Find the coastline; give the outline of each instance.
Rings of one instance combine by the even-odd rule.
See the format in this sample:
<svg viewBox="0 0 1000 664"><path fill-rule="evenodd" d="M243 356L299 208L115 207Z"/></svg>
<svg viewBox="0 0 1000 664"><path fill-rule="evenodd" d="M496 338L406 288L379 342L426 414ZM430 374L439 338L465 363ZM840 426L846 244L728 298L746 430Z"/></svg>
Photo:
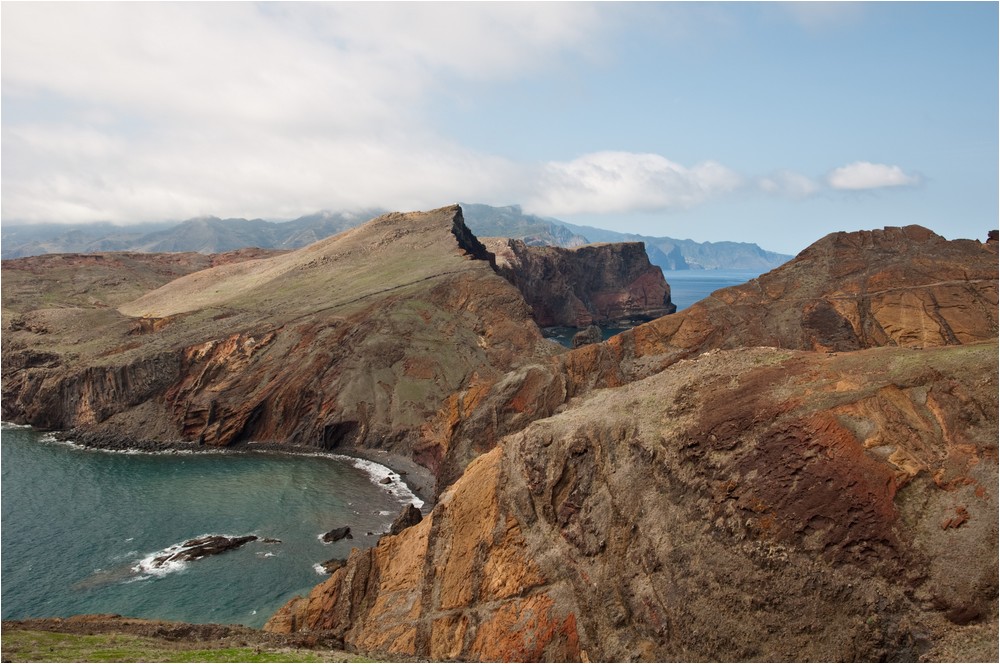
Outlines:
<svg viewBox="0 0 1000 664"><path fill-rule="evenodd" d="M404 456L381 450L348 448L340 449L329 449L286 443L251 442L232 447L218 448L188 441L160 441L136 439L71 429L45 432L57 441L96 451L130 454L273 454L299 456L318 456L330 458L357 459L386 468L385 475L394 474L399 478L393 482L422 503L418 506L425 515L433 508L436 495L436 479L432 472ZM355 466L370 475L373 483L380 483L370 469ZM4 421L3 426L23 428L32 426ZM406 502L405 497L401 497L401 502Z"/></svg>

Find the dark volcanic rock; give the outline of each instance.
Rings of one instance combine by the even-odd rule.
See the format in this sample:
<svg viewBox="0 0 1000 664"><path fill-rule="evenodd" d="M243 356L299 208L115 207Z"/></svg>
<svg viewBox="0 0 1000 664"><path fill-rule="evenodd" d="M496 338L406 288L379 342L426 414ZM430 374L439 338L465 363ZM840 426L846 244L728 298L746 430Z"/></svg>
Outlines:
<svg viewBox="0 0 1000 664"><path fill-rule="evenodd" d="M169 562L182 561L193 561L211 555L216 555L242 546L247 543L259 539L254 535L228 537L220 535L211 535L186 541L182 544L180 550L161 556L155 557L151 562L151 567L161 567Z"/></svg>
<svg viewBox="0 0 1000 664"><path fill-rule="evenodd" d="M389 535L397 535L405 529L420 523L422 519L422 515L419 509L412 504L408 504L400 513L391 525Z"/></svg>
<svg viewBox="0 0 1000 664"><path fill-rule="evenodd" d="M632 322L649 320L677 311L670 299L670 289L660 268L651 265L643 244L638 242L586 245L571 249L541 246L530 246L520 240L501 238L489 238L484 243L496 256L498 272L517 287L531 307L534 320L541 326L560 326L585 327L591 324L609 325L626 321Z"/></svg>
<svg viewBox="0 0 1000 664"><path fill-rule="evenodd" d="M342 539L353 539L350 528L346 526L344 527L336 528L324 534L321 538L323 542L330 543L336 542Z"/></svg>
<svg viewBox="0 0 1000 664"><path fill-rule="evenodd" d="M344 559L334 558L321 563L320 565L326 573L331 574L345 566L347 561Z"/></svg>

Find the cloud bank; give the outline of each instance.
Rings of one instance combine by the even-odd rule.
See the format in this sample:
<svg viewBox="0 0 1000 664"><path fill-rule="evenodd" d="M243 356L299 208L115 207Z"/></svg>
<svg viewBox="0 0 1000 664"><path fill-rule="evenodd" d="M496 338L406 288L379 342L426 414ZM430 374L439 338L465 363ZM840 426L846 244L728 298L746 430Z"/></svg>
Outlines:
<svg viewBox="0 0 1000 664"><path fill-rule="evenodd" d="M564 5L304 3L21 3L4 6L2 30L3 154L2 216L6 220L53 221L133 221L207 214L288 217L322 208L381 206L407 209L459 200L491 200L503 189L517 189L519 164L468 149L429 129L424 115L428 99L451 81L503 81L536 67L554 66L567 54L584 52L603 26L597 7Z"/></svg>
<svg viewBox="0 0 1000 664"><path fill-rule="evenodd" d="M714 161L705 161L688 169L657 154L604 151L585 155L568 162L550 162L542 168L537 189L526 201L525 207L541 214L568 215L583 213L607 213L688 208L740 187L743 179L737 173Z"/></svg>
<svg viewBox="0 0 1000 664"><path fill-rule="evenodd" d="M617 151L586 152L568 160L518 160L471 149L433 129L427 116L433 99L467 83L495 85L559 68L566 58L595 58L614 29L608 4L544 3L7 3L2 10L2 217L4 221L130 222L185 218L202 215L290 218L322 209L422 209L460 200L497 204L522 203L525 209L552 216L688 209L742 191L799 199L825 192L898 187L918 183L898 166L857 162L834 169L823 182L785 169L764 178L738 172L714 159L685 166L657 153Z"/></svg>

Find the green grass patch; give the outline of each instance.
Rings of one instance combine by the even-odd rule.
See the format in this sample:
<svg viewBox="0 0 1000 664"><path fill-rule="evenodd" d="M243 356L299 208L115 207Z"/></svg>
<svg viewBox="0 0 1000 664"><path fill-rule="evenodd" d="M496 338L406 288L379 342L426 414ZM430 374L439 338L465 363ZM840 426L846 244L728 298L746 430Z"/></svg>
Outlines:
<svg viewBox="0 0 1000 664"><path fill-rule="evenodd" d="M31 630L4 630L2 637L2 656L4 661L17 662L368 662L375 661L340 651L274 648L264 646L255 646L206 648L199 644L186 645L175 641L122 634L83 635Z"/></svg>

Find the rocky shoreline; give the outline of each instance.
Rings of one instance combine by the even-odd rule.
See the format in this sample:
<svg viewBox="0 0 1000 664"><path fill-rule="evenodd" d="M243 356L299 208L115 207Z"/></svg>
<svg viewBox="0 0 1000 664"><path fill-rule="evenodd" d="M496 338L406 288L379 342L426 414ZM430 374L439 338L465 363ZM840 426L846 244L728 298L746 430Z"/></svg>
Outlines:
<svg viewBox="0 0 1000 664"><path fill-rule="evenodd" d="M400 477L397 481L405 485L410 492L423 502L422 510L428 511L432 508L436 494L436 478L432 472L404 456L381 450L362 450L358 449L330 450L309 446L277 443L253 442L222 448L186 441L161 441L137 439L75 429L65 431L48 432L57 440L89 449L120 453L171 454L191 453L198 454L271 454L307 456L343 457L360 459L381 465Z"/></svg>

